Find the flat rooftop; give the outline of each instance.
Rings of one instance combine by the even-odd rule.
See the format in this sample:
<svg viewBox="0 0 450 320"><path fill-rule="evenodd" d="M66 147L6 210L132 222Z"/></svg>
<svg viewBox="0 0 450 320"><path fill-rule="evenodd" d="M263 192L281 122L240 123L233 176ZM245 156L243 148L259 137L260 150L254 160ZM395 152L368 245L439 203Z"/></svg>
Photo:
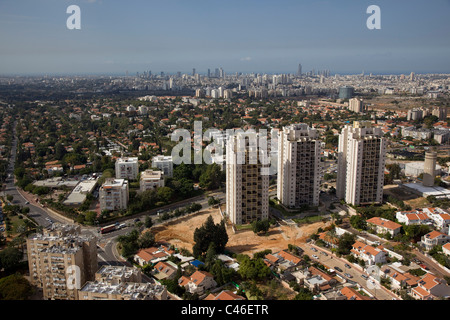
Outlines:
<svg viewBox="0 0 450 320"><path fill-rule="evenodd" d="M437 197L438 198L450 198L450 190L442 187L437 186L431 187L426 187L421 183L410 183L406 184L403 184L403 186L413 190L414 191L424 197L433 196Z"/></svg>

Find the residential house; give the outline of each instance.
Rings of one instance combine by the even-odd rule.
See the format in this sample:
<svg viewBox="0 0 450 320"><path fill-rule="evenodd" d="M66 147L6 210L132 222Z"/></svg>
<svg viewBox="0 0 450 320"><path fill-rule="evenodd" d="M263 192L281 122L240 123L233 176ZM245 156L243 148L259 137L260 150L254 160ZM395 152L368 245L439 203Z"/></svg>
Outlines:
<svg viewBox="0 0 450 320"><path fill-rule="evenodd" d="M168 257L173 254L173 251L168 249L164 246L159 246L161 247L156 248L158 247L145 248L140 250L135 254L134 259L139 265L143 266L147 264L154 264L160 262L158 261L163 261L167 260Z"/></svg>
<svg viewBox="0 0 450 320"><path fill-rule="evenodd" d="M405 225L416 225L431 224L432 220L425 212L417 210L413 210L415 211L402 211L396 212L396 219L401 223L405 223Z"/></svg>
<svg viewBox="0 0 450 320"><path fill-rule="evenodd" d="M220 293L216 294L210 293L204 300L245 300L245 298L241 296L236 294L229 290L222 290Z"/></svg>
<svg viewBox="0 0 450 320"><path fill-rule="evenodd" d="M372 218L367 220L368 225L374 227L377 233L388 233L393 237L398 234L399 234L401 229L401 225L390 220L378 217L374 217Z"/></svg>
<svg viewBox="0 0 450 320"><path fill-rule="evenodd" d="M422 246L424 246L426 250L430 250L435 246L444 244L450 241L450 236L444 233L435 230L423 236L422 237L421 242Z"/></svg>
<svg viewBox="0 0 450 320"><path fill-rule="evenodd" d="M353 288L349 287L343 287L340 292L348 299L346 300L372 300L371 298L362 294Z"/></svg>
<svg viewBox="0 0 450 320"><path fill-rule="evenodd" d="M424 300L432 300L436 298L440 298L442 297L446 298L450 297L450 288L443 279L438 278L431 273L428 273L418 282L418 286L411 290L411 294L415 299Z"/></svg>
<svg viewBox="0 0 450 320"><path fill-rule="evenodd" d="M178 270L178 266L172 262L170 261L160 261L155 265L154 269L154 273L153 275L156 279L160 280L165 279L173 279L176 275Z"/></svg>
<svg viewBox="0 0 450 320"><path fill-rule="evenodd" d="M432 220L435 227L440 231L448 233L449 229L450 221L450 214L444 210L440 208L424 208L423 211L427 213L427 214Z"/></svg>
<svg viewBox="0 0 450 320"><path fill-rule="evenodd" d="M408 288L412 288L417 286L420 279L419 277L413 275L408 272L403 273L398 270L394 269L392 269L388 266L383 266L381 269L383 277L390 279L392 289L399 289L407 287Z"/></svg>
<svg viewBox="0 0 450 320"><path fill-rule="evenodd" d="M208 290L213 288L217 286L217 284L214 279L213 275L205 271L196 271L189 277L183 276L178 280L178 284L183 287L185 287L188 292L192 294L196 293L201 294Z"/></svg>
<svg viewBox="0 0 450 320"><path fill-rule="evenodd" d="M450 242L447 243L442 246L443 253L448 256L450 256Z"/></svg>
<svg viewBox="0 0 450 320"><path fill-rule="evenodd" d="M367 265L374 265L378 263L384 263L386 260L386 253L379 247L375 248L359 241L356 241L352 246L351 253L355 255L355 257L357 257L365 261Z"/></svg>

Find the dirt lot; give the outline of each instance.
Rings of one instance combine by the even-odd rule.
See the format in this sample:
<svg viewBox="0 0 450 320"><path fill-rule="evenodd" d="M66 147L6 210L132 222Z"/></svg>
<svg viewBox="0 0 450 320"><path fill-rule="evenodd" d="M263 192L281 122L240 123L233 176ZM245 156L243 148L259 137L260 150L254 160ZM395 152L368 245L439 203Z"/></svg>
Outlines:
<svg viewBox="0 0 450 320"><path fill-rule="evenodd" d="M271 228L266 236L257 236L250 230L241 230L234 233L229 223L227 226L227 231L229 239L226 248L235 253L241 253L251 255L256 252L271 248L272 252L276 252L287 248L289 244L293 244L300 245L305 242L308 236L316 232L318 228L328 226L330 223L317 222L312 224L300 227L292 226L281 226ZM157 241L166 241L180 248L185 248L192 252L192 248L194 244L193 239L195 228L200 227L206 220L210 214L216 223L220 222L222 217L218 209L209 209L188 217L183 217L173 222L163 225L158 225L152 228L152 232L154 232Z"/></svg>

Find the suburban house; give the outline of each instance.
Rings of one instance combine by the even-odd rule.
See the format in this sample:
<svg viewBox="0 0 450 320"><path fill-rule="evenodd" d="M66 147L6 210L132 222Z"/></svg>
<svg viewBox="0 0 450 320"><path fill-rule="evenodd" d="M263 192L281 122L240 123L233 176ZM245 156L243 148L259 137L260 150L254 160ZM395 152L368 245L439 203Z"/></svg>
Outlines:
<svg viewBox="0 0 450 320"><path fill-rule="evenodd" d="M236 294L229 290L222 290L220 293L216 294L211 293L204 299L202 300L245 300L245 298L241 296Z"/></svg>
<svg viewBox="0 0 450 320"><path fill-rule="evenodd" d="M323 232L319 234L318 233L320 241L321 240L330 247L333 248L337 248L339 243L339 239L337 236L333 236L331 235L327 232Z"/></svg>
<svg viewBox="0 0 450 320"><path fill-rule="evenodd" d="M443 253L448 256L450 256L450 242L447 243L442 246Z"/></svg>
<svg viewBox="0 0 450 320"><path fill-rule="evenodd" d="M174 251L173 250L169 250L168 248L164 246L159 246L161 247L156 248L158 247L145 248L140 250L135 254L134 259L139 265L143 266L147 264L155 264L161 261L167 260L168 257L174 253Z"/></svg>
<svg viewBox="0 0 450 320"><path fill-rule="evenodd" d="M396 219L401 223L405 223L405 225L417 225L428 224L432 224L432 219L425 213L421 211L417 210L413 211L400 211L396 213Z"/></svg>
<svg viewBox="0 0 450 320"><path fill-rule="evenodd" d="M292 269L301 264L302 259L290 253L283 250L276 253L264 255L264 261L269 268L274 269L278 269L278 271L283 271Z"/></svg>
<svg viewBox="0 0 450 320"><path fill-rule="evenodd" d="M355 257L359 258L365 261L367 265L374 265L378 263L382 263L386 262L386 253L379 247L375 248L362 242L358 241L356 241L352 246L351 253L355 255Z"/></svg>
<svg viewBox="0 0 450 320"><path fill-rule="evenodd" d="M418 286L411 290L411 294L415 299L424 300L431 300L435 298L446 297L450 297L450 288L443 279L440 279L430 273L428 273L418 282Z"/></svg>
<svg viewBox="0 0 450 320"><path fill-rule="evenodd" d="M450 241L450 236L444 233L437 231L434 230L427 234L423 236L422 235L421 243L423 247L427 250L431 250L434 246L438 245L442 245Z"/></svg>
<svg viewBox="0 0 450 320"><path fill-rule="evenodd" d="M193 294L195 293L200 294L204 293L207 290L216 287L217 284L214 279L213 275L207 272L203 271L195 271L190 277L182 276L178 281L178 285L185 287L187 291Z"/></svg>
<svg viewBox="0 0 450 320"><path fill-rule="evenodd" d="M307 286L311 290L315 292L324 291L331 289L337 282L337 280L323 271L311 266L307 269L296 271L291 274L296 278L297 283Z"/></svg>
<svg viewBox="0 0 450 320"><path fill-rule="evenodd" d="M407 287L410 288L417 286L420 279L419 277L413 275L408 272L403 273L397 270L389 268L389 266L383 266L381 270L384 277L390 279L392 289L399 289Z"/></svg>
<svg viewBox="0 0 450 320"><path fill-rule="evenodd" d="M423 211L427 213L427 214L432 220L434 225L437 229L442 231L448 233L450 222L450 214L444 210L440 208L424 208Z"/></svg>
<svg viewBox="0 0 450 320"><path fill-rule="evenodd" d="M398 234L399 234L401 229L401 225L390 220L378 217L374 217L372 218L367 220L368 226L375 228L376 232L379 233L388 233L393 237Z"/></svg>
<svg viewBox="0 0 450 320"><path fill-rule="evenodd" d="M363 295L353 288L349 287L345 287L340 290L341 294L345 296L347 299L348 300L372 300L370 297Z"/></svg>
<svg viewBox="0 0 450 320"><path fill-rule="evenodd" d="M160 261L155 265L154 270L154 276L157 280L168 279L172 279L176 276L178 268L178 266L172 262L170 261Z"/></svg>

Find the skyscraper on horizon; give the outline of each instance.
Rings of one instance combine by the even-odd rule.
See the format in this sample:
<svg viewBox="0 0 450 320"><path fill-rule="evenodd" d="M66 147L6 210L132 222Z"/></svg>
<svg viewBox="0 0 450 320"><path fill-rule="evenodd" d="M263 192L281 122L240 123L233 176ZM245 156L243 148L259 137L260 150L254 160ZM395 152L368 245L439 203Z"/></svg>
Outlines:
<svg viewBox="0 0 450 320"><path fill-rule="evenodd" d="M299 62L297 73L297 76L301 76L302 74L302 66Z"/></svg>

